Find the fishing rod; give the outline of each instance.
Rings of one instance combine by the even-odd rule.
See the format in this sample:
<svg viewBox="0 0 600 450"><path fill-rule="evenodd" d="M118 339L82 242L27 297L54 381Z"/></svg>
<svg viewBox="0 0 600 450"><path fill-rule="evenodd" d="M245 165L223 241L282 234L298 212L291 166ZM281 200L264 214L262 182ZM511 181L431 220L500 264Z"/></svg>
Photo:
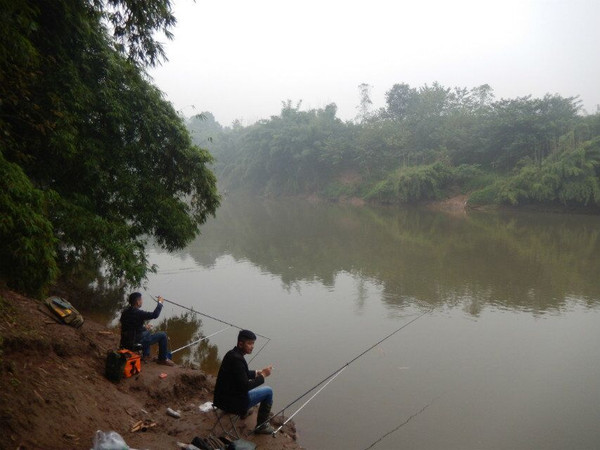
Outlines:
<svg viewBox="0 0 600 450"><path fill-rule="evenodd" d="M283 425L276 429L272 434L274 438L277 432L279 432L283 426L288 423L291 418L295 416L298 412L318 394L343 371L354 362L360 358L365 354L380 344L419 319L434 310L433 309L429 309L410 321L378 341L338 369L333 372L307 391L291 402L274 415L275 416L282 414L291 406L306 396L324 383L326 384L323 386L300 407L289 419L285 421ZM267 420L255 428L258 428L269 420Z"/></svg>
<svg viewBox="0 0 600 450"><path fill-rule="evenodd" d="M229 326L240 330L244 329L244 328L217 318L213 316L197 311L193 309L180 304L174 301L163 298L163 301L174 305L191 312L211 319ZM253 359L257 357L260 352L264 349L269 342L270 342L271 338L265 336L258 333L254 333L258 336L263 338L267 340L264 345L260 348L248 362L250 363ZM154 296L150 295L150 296L154 301L159 302Z"/></svg>
<svg viewBox="0 0 600 450"><path fill-rule="evenodd" d="M222 329L207 336L201 338L177 349L172 351L171 354L173 354L179 351L189 347L209 338L229 329L232 326L229 326Z"/></svg>
<svg viewBox="0 0 600 450"><path fill-rule="evenodd" d="M180 304L174 301L163 298L164 301L189 311L195 314L197 314L211 319L240 330L244 329L244 328L217 318L213 316L197 311L193 309ZM260 334L256 333L256 335L266 339L270 340L270 338ZM150 295L156 302L158 300L154 296Z"/></svg>
<svg viewBox="0 0 600 450"><path fill-rule="evenodd" d="M272 433L273 437L290 421L292 420L294 416L298 414L307 404L323 390L327 387L327 385L337 378L337 376L345 370L349 366L344 366L333 376L314 394L304 403L286 420Z"/></svg>

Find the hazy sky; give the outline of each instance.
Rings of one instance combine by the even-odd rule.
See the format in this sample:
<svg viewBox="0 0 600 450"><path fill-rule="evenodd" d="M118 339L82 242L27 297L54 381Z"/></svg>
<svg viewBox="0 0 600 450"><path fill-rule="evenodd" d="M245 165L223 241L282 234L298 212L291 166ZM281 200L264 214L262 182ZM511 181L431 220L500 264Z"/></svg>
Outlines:
<svg viewBox="0 0 600 450"><path fill-rule="evenodd" d="M174 0L177 23L173 42L162 38L169 61L150 71L154 81L180 111L187 116L203 111L211 111L222 125L230 125L233 120L240 119L244 125L279 114L283 100L302 101L302 109L319 108L333 102L338 105L338 117L351 120L357 113L359 83L369 83L374 109L385 104L385 93L396 83L407 83L415 88L437 81L446 87L474 87L487 83L493 88L497 99L529 95L540 97L547 93L556 93L566 97L579 95L586 110L592 114L600 103L600 0L435 0L391 1L307 0L296 2L285 0L244 0L210 1Z"/></svg>

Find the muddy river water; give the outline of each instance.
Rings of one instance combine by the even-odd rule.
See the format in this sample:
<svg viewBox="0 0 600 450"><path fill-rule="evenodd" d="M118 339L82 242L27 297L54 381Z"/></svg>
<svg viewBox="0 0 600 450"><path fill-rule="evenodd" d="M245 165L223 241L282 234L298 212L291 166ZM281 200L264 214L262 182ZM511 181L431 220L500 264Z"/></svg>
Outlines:
<svg viewBox="0 0 600 450"><path fill-rule="evenodd" d="M295 417L302 445L309 449L600 449L600 216L514 212L453 214L424 210L226 197L216 217L203 226L201 236L181 252L172 255L150 246L149 257L159 270L149 278L144 294L160 295L191 308L254 331L271 339L250 365L257 368L273 363L273 375L266 380L275 390L275 410L279 410L389 333L426 311L431 311L352 363ZM225 328L223 324L205 317L198 318L169 303L162 317L173 348ZM221 357L234 345L237 331L231 327L198 346L177 352L175 360L195 362L215 374ZM303 402L298 402L285 412L291 415ZM256 350L267 341L259 337Z"/></svg>

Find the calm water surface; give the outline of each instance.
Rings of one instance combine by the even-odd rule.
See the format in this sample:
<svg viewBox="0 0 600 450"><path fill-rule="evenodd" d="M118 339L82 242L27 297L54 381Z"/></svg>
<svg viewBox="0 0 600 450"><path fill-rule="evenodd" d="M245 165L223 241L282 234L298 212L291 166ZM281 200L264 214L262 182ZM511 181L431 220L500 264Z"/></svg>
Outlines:
<svg viewBox="0 0 600 450"><path fill-rule="evenodd" d="M423 449L600 449L600 217L517 213L474 213L458 215L412 209L383 208L226 198L216 217L203 227L201 236L183 251L173 256L152 247L149 256L159 269L149 280L145 290L252 330L273 339L250 365L258 369L272 362L275 371L268 380L276 395L274 409L278 410L388 334L430 308L430 312L352 364L295 417L302 445L310 449L367 449ZM224 328L222 324L206 318L201 320L167 304L162 325L170 334L173 348ZM228 329L202 345L177 353L177 360L197 362L207 371L216 372L220 359L235 343L237 330ZM292 414L301 402L285 412ZM266 341L259 338L256 350Z"/></svg>

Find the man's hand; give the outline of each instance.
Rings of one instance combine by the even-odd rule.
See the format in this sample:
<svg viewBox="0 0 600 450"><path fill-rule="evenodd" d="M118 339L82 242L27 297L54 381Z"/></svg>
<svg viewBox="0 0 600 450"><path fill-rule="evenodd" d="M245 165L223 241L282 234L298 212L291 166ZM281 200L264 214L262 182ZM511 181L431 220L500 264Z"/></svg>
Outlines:
<svg viewBox="0 0 600 450"><path fill-rule="evenodd" d="M157 301L162 304L164 302L164 298L163 297L159 295L157 298Z"/></svg>
<svg viewBox="0 0 600 450"><path fill-rule="evenodd" d="M272 370L272 365L270 365L258 371L257 375L261 375L266 378L267 377L271 374Z"/></svg>

